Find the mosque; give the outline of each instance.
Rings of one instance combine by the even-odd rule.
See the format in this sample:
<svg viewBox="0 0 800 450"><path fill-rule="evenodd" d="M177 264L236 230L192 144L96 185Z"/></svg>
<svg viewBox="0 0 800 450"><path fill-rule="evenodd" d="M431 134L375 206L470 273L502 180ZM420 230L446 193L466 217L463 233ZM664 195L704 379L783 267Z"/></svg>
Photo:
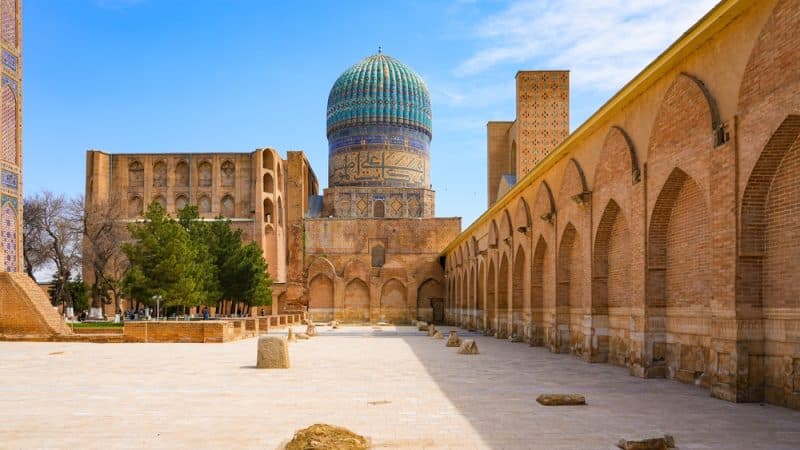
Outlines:
<svg viewBox="0 0 800 450"><path fill-rule="evenodd" d="M318 180L303 151L288 151L285 160L275 149L265 148L246 153L171 153L111 154L97 150L87 151L86 193L87 209L111 201L124 203L127 219L140 219L149 202L159 201L173 217L185 205L197 205L201 215L209 220L222 215L262 248L273 282L273 313L308 311L314 320L327 321L407 323L418 318L444 320L444 273L438 254L460 233L460 218L435 218L435 197L430 178L430 145L433 134L430 96L424 81L416 72L392 57L379 52L351 66L332 84L327 107L327 132L329 156L328 188L320 192ZM88 259L84 271L87 281L93 282Z"/></svg>
<svg viewBox="0 0 800 450"><path fill-rule="evenodd" d="M93 150L87 152L86 205L120 200L129 219L139 218L148 202L160 201L172 215L186 204L196 204L204 217L224 216L262 248L274 283L273 312L306 311L317 321L408 323L413 320L444 322L595 363L622 365L632 376L671 379L703 387L714 397L736 402L768 402L800 410L800 284L794 279L800 268L800 0L722 0L575 130L569 131L569 73L562 71L524 71L516 74L516 118L487 123L487 211L462 231L459 218L435 218L429 151L433 134L430 98L424 81L408 67L381 52L366 58L345 71L334 84L328 100L329 187L320 192L317 178L302 151L288 151L285 157L267 147L246 153L114 154ZM0 309L0 332L20 331L30 305L21 268L20 63L18 2L2 0L2 165ZM37 307L43 318L53 314L46 301Z"/></svg>

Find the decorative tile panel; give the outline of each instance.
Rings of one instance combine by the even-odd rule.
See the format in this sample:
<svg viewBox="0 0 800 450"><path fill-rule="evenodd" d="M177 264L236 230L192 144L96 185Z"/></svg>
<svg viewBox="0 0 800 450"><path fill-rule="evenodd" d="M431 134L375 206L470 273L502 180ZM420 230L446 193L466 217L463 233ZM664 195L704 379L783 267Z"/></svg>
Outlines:
<svg viewBox="0 0 800 450"><path fill-rule="evenodd" d="M7 272L15 272L18 270L17 213L17 201L14 197L3 196L0 208L0 244L4 251L3 270Z"/></svg>
<svg viewBox="0 0 800 450"><path fill-rule="evenodd" d="M3 77L3 82L2 93L0 96L0 102L2 102L2 114L0 114L0 128L2 128L2 159L7 162L12 164L17 165L17 126L16 97L10 86L6 83L7 77Z"/></svg>
<svg viewBox="0 0 800 450"><path fill-rule="evenodd" d="M4 49L2 51L2 61L3 65L16 72L17 70L17 63L18 61L16 56Z"/></svg>
<svg viewBox="0 0 800 450"><path fill-rule="evenodd" d="M3 187L10 189L17 190L18 186L18 175L12 172L7 171L3 170L0 174L1 182Z"/></svg>

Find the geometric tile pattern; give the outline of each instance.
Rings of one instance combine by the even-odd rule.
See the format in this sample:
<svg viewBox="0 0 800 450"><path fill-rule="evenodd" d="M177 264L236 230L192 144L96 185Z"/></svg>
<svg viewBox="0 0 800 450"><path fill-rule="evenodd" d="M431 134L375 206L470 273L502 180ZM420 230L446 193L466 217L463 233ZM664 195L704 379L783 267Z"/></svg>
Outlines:
<svg viewBox="0 0 800 450"><path fill-rule="evenodd" d="M11 202L5 202L0 211L0 222L2 225L2 232L0 238L0 245L4 249L5 257L3 263L3 270L7 272L17 272L17 215L14 206Z"/></svg>
<svg viewBox="0 0 800 450"><path fill-rule="evenodd" d="M0 128L2 128L2 159L7 162L16 165L18 164L16 151L17 135L16 97L10 85L2 87L2 95L0 95L0 100L2 103L2 113L0 116Z"/></svg>

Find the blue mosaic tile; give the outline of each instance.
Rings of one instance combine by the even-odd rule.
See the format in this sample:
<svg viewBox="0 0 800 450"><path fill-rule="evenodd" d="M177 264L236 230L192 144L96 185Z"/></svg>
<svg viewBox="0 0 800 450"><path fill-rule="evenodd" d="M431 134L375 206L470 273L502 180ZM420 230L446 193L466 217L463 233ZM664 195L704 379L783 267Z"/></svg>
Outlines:
<svg viewBox="0 0 800 450"><path fill-rule="evenodd" d="M18 60L16 56L4 49L2 51L2 61L3 65L16 72L17 70L17 64Z"/></svg>
<svg viewBox="0 0 800 450"><path fill-rule="evenodd" d="M14 173L3 170L0 174L1 182L3 187L16 190L18 187L18 175Z"/></svg>

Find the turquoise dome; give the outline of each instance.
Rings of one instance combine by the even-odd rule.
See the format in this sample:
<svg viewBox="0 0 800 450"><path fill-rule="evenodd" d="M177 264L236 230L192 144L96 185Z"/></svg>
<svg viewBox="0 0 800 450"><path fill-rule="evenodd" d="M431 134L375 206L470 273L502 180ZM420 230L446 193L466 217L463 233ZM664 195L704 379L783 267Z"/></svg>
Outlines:
<svg viewBox="0 0 800 450"><path fill-rule="evenodd" d="M327 107L327 134L329 138L337 131L352 126L377 125L395 125L414 129L422 132L430 138L432 134L431 105L429 93L426 84L418 74L394 58L378 53L362 60L345 71L335 82L330 92Z"/></svg>

